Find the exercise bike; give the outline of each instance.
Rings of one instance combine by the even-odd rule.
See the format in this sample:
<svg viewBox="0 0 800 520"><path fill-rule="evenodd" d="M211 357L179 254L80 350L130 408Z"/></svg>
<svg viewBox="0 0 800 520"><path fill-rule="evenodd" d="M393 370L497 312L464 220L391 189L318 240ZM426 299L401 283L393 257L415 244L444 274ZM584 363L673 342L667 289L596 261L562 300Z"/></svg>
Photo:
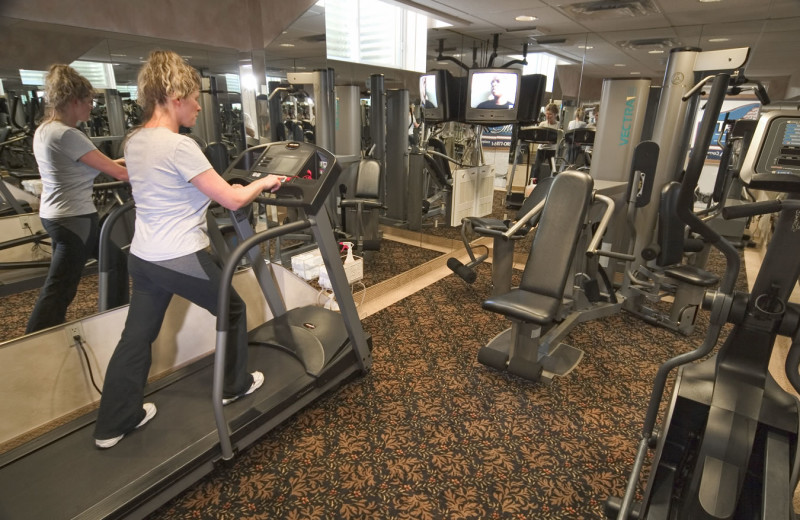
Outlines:
<svg viewBox="0 0 800 520"><path fill-rule="evenodd" d="M795 137L800 127L800 111L797 106L767 110L762 114L742 168L742 179L753 189L787 194L785 199L729 207L722 211L725 218L738 218L779 212L775 230L751 294L736 292L734 286L740 267L739 253L734 246L692 213L693 195L731 75L716 75L696 143L681 189L677 210L681 219L726 256L727 268L718 290L705 292L704 307L710 310L710 325L704 341L697 349L668 360L658 369L636 457L623 499L612 497L606 503L606 516L621 519L764 519L795 519L791 498L798 481L798 419L800 415L800 400L779 387L767 369L777 335L793 338L784 369L791 385L800 392L800 305L787 302L800 274L800 165L796 159L800 152ZM670 371L679 367L672 396L660 432L656 432L656 418ZM634 501L642 467L651 447L656 448L641 502ZM716 355L695 364L714 350L726 322L734 326Z"/></svg>

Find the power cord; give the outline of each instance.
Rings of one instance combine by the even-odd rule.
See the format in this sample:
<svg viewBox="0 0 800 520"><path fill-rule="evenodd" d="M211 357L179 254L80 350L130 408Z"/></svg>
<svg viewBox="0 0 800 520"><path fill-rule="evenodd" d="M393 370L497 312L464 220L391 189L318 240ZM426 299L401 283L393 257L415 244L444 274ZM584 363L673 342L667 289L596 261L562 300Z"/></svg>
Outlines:
<svg viewBox="0 0 800 520"><path fill-rule="evenodd" d="M337 311L339 310L338 304L335 299L333 291L329 292L323 288L318 292L317 299L317 304L325 308ZM366 285L361 281L357 281L350 285L352 295L354 296L355 292L355 286L358 285L361 287L362 294L360 303L355 303L356 309L360 308L364 303L366 296ZM324 295L324 302L320 297Z"/></svg>
<svg viewBox="0 0 800 520"><path fill-rule="evenodd" d="M102 392L95 381L94 376L88 356L85 349L83 347L83 341L81 335L76 335L72 337L76 347L81 353L86 363L92 385L99 394L102 395Z"/></svg>

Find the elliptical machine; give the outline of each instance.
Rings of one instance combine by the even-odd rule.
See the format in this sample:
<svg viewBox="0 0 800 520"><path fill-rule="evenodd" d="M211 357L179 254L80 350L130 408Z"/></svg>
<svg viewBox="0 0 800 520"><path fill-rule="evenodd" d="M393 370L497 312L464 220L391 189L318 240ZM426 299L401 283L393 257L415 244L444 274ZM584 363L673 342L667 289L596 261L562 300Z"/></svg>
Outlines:
<svg viewBox="0 0 800 520"><path fill-rule="evenodd" d="M776 228L751 294L733 291L740 267L738 250L692 213L693 195L730 79L729 73L716 75L696 143L680 192L678 210L680 218L726 256L727 268L719 289L705 293L704 306L710 309L710 325L702 346L664 362L657 373L634 466L623 499L613 497L606 502L606 515L620 519L795 519L791 498L798 481L798 419L800 415L800 400L780 388L767 370L777 334L793 338L786 364L786 373L792 386L800 392L800 306L787 301L800 273L800 166L796 158L800 153L800 111L796 105L792 110L766 111L761 117L742 170L743 181L749 178L749 188L788 194L786 199L729 207L722 211L727 219L779 212ZM655 431L656 419L669 372L679 367L674 390L660 433ZM641 470L649 448L656 449L641 503L634 501ZM689 365L712 352L726 323L734 326L716 355L699 363Z"/></svg>

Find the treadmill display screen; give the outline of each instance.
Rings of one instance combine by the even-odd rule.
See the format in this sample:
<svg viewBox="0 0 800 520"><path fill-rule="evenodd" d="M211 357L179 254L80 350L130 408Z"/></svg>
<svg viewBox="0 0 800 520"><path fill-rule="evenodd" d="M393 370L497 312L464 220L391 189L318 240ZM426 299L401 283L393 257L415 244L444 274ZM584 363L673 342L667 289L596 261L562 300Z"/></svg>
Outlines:
<svg viewBox="0 0 800 520"><path fill-rule="evenodd" d="M761 153L756 164L755 172L761 174L765 173L780 174L800 174L800 118L792 117L778 117L770 123Z"/></svg>

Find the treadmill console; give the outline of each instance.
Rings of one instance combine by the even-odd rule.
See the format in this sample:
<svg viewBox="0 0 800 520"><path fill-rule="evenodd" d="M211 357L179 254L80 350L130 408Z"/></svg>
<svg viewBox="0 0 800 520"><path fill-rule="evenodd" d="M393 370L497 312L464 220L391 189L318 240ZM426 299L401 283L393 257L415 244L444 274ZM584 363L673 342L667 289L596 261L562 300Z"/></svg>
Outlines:
<svg viewBox="0 0 800 520"><path fill-rule="evenodd" d="M315 213L321 208L336 182L341 171L334 155L322 148L311 144L292 141L263 144L246 150L236 158L223 174L223 178L230 183L246 184L270 174L286 178L280 188L272 194L274 198L268 199L268 203L280 206L302 207Z"/></svg>
<svg viewBox="0 0 800 520"><path fill-rule="evenodd" d="M519 128L518 133L518 139L523 141L544 144L557 144L559 139L559 132L557 129L537 126L529 126Z"/></svg>
<svg viewBox="0 0 800 520"><path fill-rule="evenodd" d="M773 110L762 113L743 163L740 174L741 180L754 189L782 192L800 192L800 111L790 110Z"/></svg>

